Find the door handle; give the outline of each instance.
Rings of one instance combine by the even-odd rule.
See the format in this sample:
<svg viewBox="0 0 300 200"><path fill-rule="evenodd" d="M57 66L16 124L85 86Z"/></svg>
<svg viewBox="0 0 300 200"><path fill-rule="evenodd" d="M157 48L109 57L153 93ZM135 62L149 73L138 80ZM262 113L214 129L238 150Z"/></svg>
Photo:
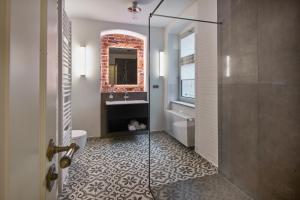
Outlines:
<svg viewBox="0 0 300 200"><path fill-rule="evenodd" d="M56 146L52 138L49 142L48 148L47 151L47 157L49 161L52 161L53 157L56 153L58 153L62 152L67 151L67 152L62 158L60 161L60 165L62 168L66 168L66 167L70 166L74 153L78 151L80 147L75 143L70 144L69 146L65 146L61 147Z"/></svg>
<svg viewBox="0 0 300 200"><path fill-rule="evenodd" d="M70 166L72 161L72 159L76 151L78 151L79 147L80 148L77 144L73 143L70 146L70 147L66 154L61 158L60 163L60 167L62 168L66 168Z"/></svg>

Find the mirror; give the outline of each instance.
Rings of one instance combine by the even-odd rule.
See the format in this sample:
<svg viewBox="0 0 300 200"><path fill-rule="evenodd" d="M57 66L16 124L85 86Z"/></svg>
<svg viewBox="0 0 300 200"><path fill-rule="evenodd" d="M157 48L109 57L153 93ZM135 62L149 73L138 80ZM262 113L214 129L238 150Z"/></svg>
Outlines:
<svg viewBox="0 0 300 200"><path fill-rule="evenodd" d="M109 84L114 85L137 85L137 49L121 48L114 48L110 47L109 50Z"/></svg>

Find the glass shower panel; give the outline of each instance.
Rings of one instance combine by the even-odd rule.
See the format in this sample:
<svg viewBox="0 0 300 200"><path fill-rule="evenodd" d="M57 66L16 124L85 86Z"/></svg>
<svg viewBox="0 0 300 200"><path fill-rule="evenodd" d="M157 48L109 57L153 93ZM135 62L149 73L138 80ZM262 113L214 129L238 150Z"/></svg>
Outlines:
<svg viewBox="0 0 300 200"><path fill-rule="evenodd" d="M198 3L192 0L180 1L165 0L151 17L149 29L150 29L149 46L150 44L149 67L150 116L155 112L160 112L163 116L162 120L151 117L151 124L163 123L162 131L149 132L149 183L151 192L155 200L168 199L199 199L199 184L203 184L203 179L198 179L208 175L212 175L217 173L217 168L201 156L195 147L195 127L196 111L194 101L188 101L197 97L196 74L199 67L201 67L196 59L199 53L199 49L196 45L199 38L199 22L202 20L197 20L198 16ZM154 59L159 57L159 51L165 52L166 58L163 66L157 66L158 62ZM157 36L157 26L164 27L164 40L162 45ZM157 82L161 83L163 99L158 94L157 87L153 87ZM165 74L163 77L159 77L159 70L163 67ZM202 54L205 54L205 45L202 48ZM182 8L186 8L186 12L182 12ZM217 26L213 23L208 23L212 26ZM157 52L153 49L159 49Z"/></svg>

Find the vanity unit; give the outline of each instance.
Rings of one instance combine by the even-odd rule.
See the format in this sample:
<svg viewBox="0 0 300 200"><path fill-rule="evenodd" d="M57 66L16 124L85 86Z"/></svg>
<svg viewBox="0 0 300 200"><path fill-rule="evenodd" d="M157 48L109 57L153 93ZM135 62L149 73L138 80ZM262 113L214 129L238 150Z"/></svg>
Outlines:
<svg viewBox="0 0 300 200"><path fill-rule="evenodd" d="M101 85L101 138L137 133L135 134L142 133L148 129L148 112L147 92L145 92L144 77L144 41L142 40L131 38L138 42L128 43L127 36L118 37L117 40L112 40L116 35L111 35L108 37L102 37L103 44L102 45L104 52L109 52L108 59L106 54L102 54L101 70L102 74Z"/></svg>
<svg viewBox="0 0 300 200"><path fill-rule="evenodd" d="M136 130L130 132L135 132L148 129L148 102L144 100L130 100L128 101L106 101L107 127L107 133L124 132L129 132L128 127L131 121L135 120L142 124L146 125L146 129Z"/></svg>

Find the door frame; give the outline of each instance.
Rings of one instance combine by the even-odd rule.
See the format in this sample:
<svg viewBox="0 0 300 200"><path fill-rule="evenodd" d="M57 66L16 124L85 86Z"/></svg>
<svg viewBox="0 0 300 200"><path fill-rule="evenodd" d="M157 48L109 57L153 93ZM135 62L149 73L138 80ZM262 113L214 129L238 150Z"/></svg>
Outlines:
<svg viewBox="0 0 300 200"><path fill-rule="evenodd" d="M40 144L39 143L40 149L40 166L41 174L46 174L46 160L44 155L43 157L43 152L47 153L46 152L46 118L47 96L46 92L47 88L47 82L46 84L47 78L47 33L47 16L48 12L47 7L47 2L42 0L41 1L41 10L40 35L40 49L41 51L40 58L40 110ZM40 187L40 196L41 200L45 200L46 194L46 187ZM45 181L46 180L41 177L40 178L40 186L45 186Z"/></svg>
<svg viewBox="0 0 300 200"><path fill-rule="evenodd" d="M0 180L0 199L8 199L8 156L7 151L9 142L8 139L8 113L9 103L8 105L9 100L8 96L9 96L8 88L9 84L9 56L10 50L9 46L10 34L10 0L0 0L0 26L2 31L0 33L0 67L1 65L0 72L0 177L2 177Z"/></svg>
<svg viewBox="0 0 300 200"><path fill-rule="evenodd" d="M40 166L41 173L40 180L40 200L55 200L57 199L59 184L59 180L57 180L51 192L46 189L46 184L45 177L51 165L55 163L56 171L60 177L60 171L58 163L58 155L55 155L52 161L49 161L46 156L47 149L50 139L54 139L56 146L60 145L59 139L58 120L58 97L59 93L58 76L58 67L59 69L58 60L58 4L60 0L40 0L41 4L41 18L40 31L41 35L40 42L40 114ZM51 127L55 124L55 130Z"/></svg>

